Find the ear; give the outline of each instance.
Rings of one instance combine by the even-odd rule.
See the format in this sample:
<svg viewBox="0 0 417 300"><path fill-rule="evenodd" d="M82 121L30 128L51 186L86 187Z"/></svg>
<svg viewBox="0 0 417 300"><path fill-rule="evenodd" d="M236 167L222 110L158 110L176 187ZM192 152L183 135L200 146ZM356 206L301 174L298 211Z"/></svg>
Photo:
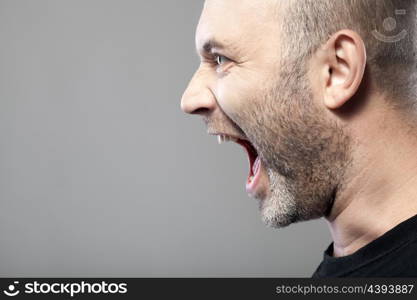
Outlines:
<svg viewBox="0 0 417 300"><path fill-rule="evenodd" d="M336 109L341 107L353 97L357 91L363 79L366 63L366 49L362 38L355 32L351 30L343 30L334 34L326 43L322 49L324 51L322 54L322 65L325 69L323 73L326 77L322 81L323 87L324 105L329 109Z"/></svg>

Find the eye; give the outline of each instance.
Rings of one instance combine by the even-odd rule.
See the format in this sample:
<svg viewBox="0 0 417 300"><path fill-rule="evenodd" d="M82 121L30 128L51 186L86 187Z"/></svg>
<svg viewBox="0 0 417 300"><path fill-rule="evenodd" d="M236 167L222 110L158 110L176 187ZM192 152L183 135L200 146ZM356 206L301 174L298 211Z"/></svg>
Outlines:
<svg viewBox="0 0 417 300"><path fill-rule="evenodd" d="M230 62L230 58L229 60L227 57L220 55L216 55L215 57L215 61L218 66L222 66L224 64L228 62Z"/></svg>

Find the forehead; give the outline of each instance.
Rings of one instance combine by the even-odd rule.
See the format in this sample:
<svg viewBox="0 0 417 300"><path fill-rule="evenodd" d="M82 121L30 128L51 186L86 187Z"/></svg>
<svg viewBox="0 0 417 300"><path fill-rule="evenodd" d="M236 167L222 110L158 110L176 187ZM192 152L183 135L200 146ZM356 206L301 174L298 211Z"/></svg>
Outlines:
<svg viewBox="0 0 417 300"><path fill-rule="evenodd" d="M206 0L196 33L196 45L199 50L209 41L216 41L227 46L238 46L239 44L256 43L263 39L268 39L272 35L276 34L279 27L279 9L278 0Z"/></svg>

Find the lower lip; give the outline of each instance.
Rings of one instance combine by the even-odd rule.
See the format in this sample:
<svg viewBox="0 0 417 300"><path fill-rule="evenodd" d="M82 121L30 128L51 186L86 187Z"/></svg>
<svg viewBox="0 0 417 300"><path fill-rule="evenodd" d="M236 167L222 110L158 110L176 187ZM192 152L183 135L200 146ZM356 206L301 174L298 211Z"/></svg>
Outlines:
<svg viewBox="0 0 417 300"><path fill-rule="evenodd" d="M250 195L255 197L259 192L258 190L259 188L261 177L262 162L258 155L254 164L258 163L259 164L257 168L256 167L256 171L252 178L248 177L246 184L246 192Z"/></svg>

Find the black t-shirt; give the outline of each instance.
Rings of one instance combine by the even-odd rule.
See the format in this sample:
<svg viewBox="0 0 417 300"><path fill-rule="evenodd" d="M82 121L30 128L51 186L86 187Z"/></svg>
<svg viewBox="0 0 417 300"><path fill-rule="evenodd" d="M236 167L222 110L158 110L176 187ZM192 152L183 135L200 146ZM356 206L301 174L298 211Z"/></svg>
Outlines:
<svg viewBox="0 0 417 300"><path fill-rule="evenodd" d="M350 255L342 257L333 257L333 242L324 253L323 260L312 276L314 278L337 277L417 277L417 215L416 215L393 228L381 236Z"/></svg>

